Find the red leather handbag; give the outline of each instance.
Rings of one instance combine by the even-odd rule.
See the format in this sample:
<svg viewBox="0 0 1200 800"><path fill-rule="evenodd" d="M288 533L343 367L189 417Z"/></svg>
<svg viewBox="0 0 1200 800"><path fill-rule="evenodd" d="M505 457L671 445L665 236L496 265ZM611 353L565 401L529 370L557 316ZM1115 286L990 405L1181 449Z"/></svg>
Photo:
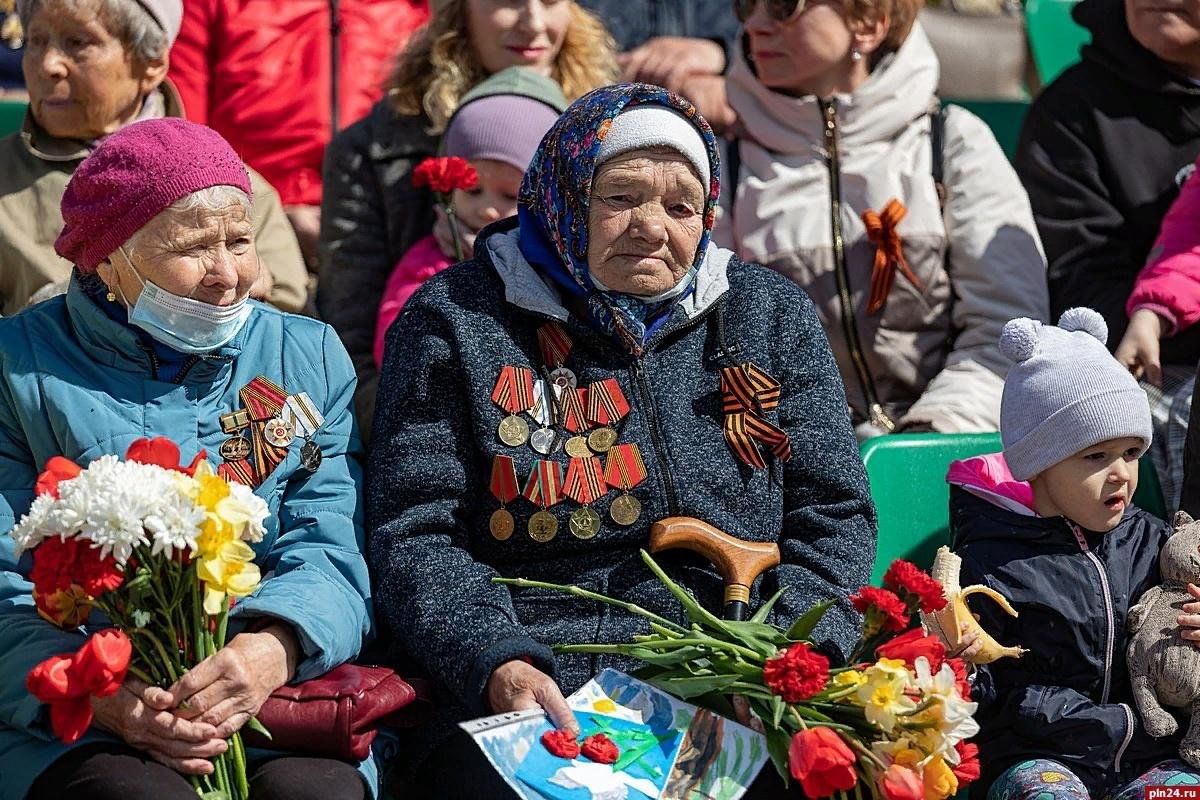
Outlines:
<svg viewBox="0 0 1200 800"><path fill-rule="evenodd" d="M328 757L349 761L361 761L369 755L370 748L381 724L411 725L420 720L420 713L397 714L418 699L429 701L427 687L419 681L417 687L397 675L393 670L384 667L343 664L320 677L294 685L285 685L274 692L263 705L256 717L271 734L270 740L246 726L241 730L246 745L290 752Z"/></svg>

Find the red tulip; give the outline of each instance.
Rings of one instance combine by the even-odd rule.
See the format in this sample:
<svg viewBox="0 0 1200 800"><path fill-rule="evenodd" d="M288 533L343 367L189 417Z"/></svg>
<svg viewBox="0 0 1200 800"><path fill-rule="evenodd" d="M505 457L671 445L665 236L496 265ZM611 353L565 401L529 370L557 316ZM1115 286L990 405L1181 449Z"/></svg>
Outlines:
<svg viewBox="0 0 1200 800"><path fill-rule="evenodd" d="M794 735L789 746L789 766L792 777L799 781L804 792L810 798L828 797L836 792L850 790L856 785L857 777L854 766L856 758L839 733L824 727L816 727L803 730Z"/></svg>
<svg viewBox="0 0 1200 800"><path fill-rule="evenodd" d="M910 768L896 764L890 765L879 779L878 784L881 792L886 800L924 800L924 785L919 775Z"/></svg>
<svg viewBox="0 0 1200 800"><path fill-rule="evenodd" d="M935 674L940 670L946 654L945 646L937 636L925 635L920 628L915 628L877 647L876 653L879 657L904 661L910 668L914 666L916 659L923 656L927 659L931 672Z"/></svg>
<svg viewBox="0 0 1200 800"><path fill-rule="evenodd" d="M78 476L82 470L78 465L68 459L61 456L54 456L47 461L44 471L38 476L35 486L35 495L47 494L55 499L59 498L58 484L63 481L69 480Z"/></svg>

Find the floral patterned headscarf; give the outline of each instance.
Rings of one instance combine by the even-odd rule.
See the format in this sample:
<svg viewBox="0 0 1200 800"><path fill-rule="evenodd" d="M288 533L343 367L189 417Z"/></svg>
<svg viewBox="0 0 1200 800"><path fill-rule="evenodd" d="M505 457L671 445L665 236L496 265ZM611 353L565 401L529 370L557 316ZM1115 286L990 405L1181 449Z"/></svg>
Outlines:
<svg viewBox="0 0 1200 800"><path fill-rule="evenodd" d="M714 132L689 101L660 87L643 84L622 84L596 89L574 102L545 136L524 177L519 196L520 247L525 258L563 292L584 301L592 325L621 341L632 354L640 355L647 339L669 316L669 311L693 290L695 275L708 249L719 193L719 157ZM709 159L711 176L703 211L703 231L691 270L682 280L689 282L685 290L657 303L636 296L598 289L590 275L587 259L589 208L597 155L614 118L629 108L645 104L662 106L677 111L693 124L703 140Z"/></svg>

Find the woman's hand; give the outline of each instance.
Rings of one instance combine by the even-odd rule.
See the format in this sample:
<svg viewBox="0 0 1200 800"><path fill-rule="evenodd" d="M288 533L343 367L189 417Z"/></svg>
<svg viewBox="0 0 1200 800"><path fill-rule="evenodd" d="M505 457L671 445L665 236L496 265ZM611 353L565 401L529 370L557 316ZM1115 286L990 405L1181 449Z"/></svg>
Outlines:
<svg viewBox="0 0 1200 800"><path fill-rule="evenodd" d="M502 664L493 671L486 686L486 699L493 712L500 713L511 711L541 708L547 713L556 728L569 729L578 733L580 728L561 691L553 679L535 667L521 660L512 660Z"/></svg>
<svg viewBox="0 0 1200 800"><path fill-rule="evenodd" d="M725 69L725 53L723 48L714 41L700 38L673 36L659 36L650 39L632 50L617 57L625 81L640 81L664 87L676 92L680 91L686 78L694 74L709 75L720 75Z"/></svg>
<svg viewBox="0 0 1200 800"><path fill-rule="evenodd" d="M1133 375L1161 388L1162 377L1160 355L1160 341L1166 325L1165 320L1152 310L1143 308L1135 311L1123 337L1115 352L1116 359L1130 370Z"/></svg>
<svg viewBox="0 0 1200 800"><path fill-rule="evenodd" d="M226 751L228 747L215 726L197 721L190 721L173 713L163 691L130 677L118 692L108 697L91 699L95 726L118 737L130 745L145 752L157 761L183 774L202 775L211 773L213 769L210 759Z"/></svg>
<svg viewBox="0 0 1200 800"><path fill-rule="evenodd" d="M214 726L222 739L232 736L258 711L271 693L292 678L301 652L295 633L287 624L275 624L259 632L238 634L222 649L190 670L165 693L166 708L175 708L178 716Z"/></svg>
<svg viewBox="0 0 1200 800"><path fill-rule="evenodd" d="M1177 617L1177 622L1181 628L1185 629L1180 632L1180 637L1185 640L1194 642L1195 646L1200 647L1200 629L1200 613L1200 588L1196 584L1188 583L1187 590L1195 601L1184 604L1181 609L1183 613Z"/></svg>

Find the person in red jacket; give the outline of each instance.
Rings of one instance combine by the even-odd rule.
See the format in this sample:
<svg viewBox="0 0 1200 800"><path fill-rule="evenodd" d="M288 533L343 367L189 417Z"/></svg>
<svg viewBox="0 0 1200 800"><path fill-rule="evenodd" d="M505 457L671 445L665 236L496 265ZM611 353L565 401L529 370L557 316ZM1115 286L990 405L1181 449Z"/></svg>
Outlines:
<svg viewBox="0 0 1200 800"><path fill-rule="evenodd" d="M393 57L429 15L427 0L187 0L181 31L171 51L169 76L182 97L186 118L213 127L228 140L247 163L264 175L279 193L311 269L315 268L324 149L335 133L363 117L382 96L382 87Z"/></svg>

